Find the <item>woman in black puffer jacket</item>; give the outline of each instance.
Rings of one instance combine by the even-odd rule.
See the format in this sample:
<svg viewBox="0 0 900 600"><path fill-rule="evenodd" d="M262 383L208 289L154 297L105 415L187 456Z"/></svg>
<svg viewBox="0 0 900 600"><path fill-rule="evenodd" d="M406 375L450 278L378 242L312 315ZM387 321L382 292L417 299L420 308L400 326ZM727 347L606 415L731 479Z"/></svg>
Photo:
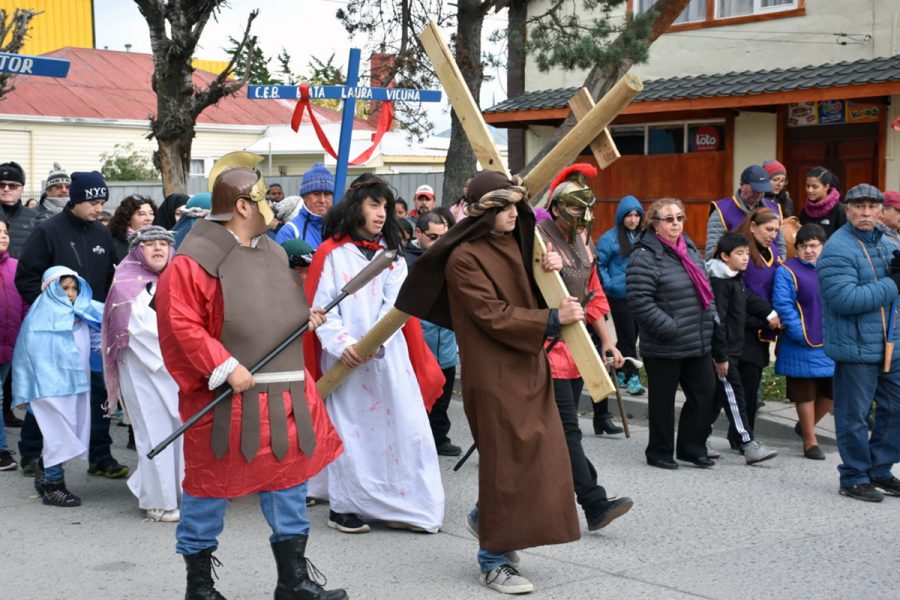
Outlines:
<svg viewBox="0 0 900 600"><path fill-rule="evenodd" d="M711 350L715 310L710 284L697 247L683 232L685 213L681 202L670 197L653 202L647 213L647 228L635 245L626 273L626 288L629 309L641 326L639 331L640 349L645 365L649 382L648 406L649 418L649 441L645 454L649 465L670 469L678 468L673 456L702 468L714 465L707 455L706 441L709 433L709 419L715 391L715 379ZM674 443L674 407L676 391L679 383L687 396L679 420L677 448Z"/></svg>

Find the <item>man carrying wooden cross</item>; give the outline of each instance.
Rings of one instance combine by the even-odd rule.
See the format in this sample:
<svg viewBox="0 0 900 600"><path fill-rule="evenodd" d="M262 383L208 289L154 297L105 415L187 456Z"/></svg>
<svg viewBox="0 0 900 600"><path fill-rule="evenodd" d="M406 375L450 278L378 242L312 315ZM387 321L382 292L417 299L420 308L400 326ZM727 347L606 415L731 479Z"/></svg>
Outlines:
<svg viewBox="0 0 900 600"><path fill-rule="evenodd" d="M543 347L545 338L559 335L562 326L584 319L584 311L576 299L568 296L556 309L545 308L531 273L535 223L524 186L496 171L483 171L475 176L468 187L467 218L455 226L419 259L402 288L396 306L403 311L456 331L463 368L462 377L463 402L468 422L479 451L479 499L468 519L469 528L479 539L478 560L483 584L502 593L517 594L531 592L534 586L517 572L519 549L578 540L580 536L569 457L560 417L555 405L550 371ZM553 251L546 253L541 266L546 270L559 270L563 263Z"/></svg>

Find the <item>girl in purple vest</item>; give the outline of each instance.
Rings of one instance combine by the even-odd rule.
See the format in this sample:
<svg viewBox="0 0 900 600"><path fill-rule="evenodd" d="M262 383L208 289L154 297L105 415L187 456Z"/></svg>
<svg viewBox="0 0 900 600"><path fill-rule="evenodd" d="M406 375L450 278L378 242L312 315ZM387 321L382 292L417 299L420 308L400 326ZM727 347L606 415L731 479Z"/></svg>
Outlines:
<svg viewBox="0 0 900 600"><path fill-rule="evenodd" d="M776 242L780 229L780 217L768 207L760 207L750 212L738 230L750 243L750 260L743 277L746 290L771 303L771 293L775 272L781 263L781 259ZM775 340L777 330L781 325L777 314L775 310L767 318L768 326L760 328L749 319L744 338L744 349L738 367L745 394L745 400L749 430L754 431L758 400L758 392L763 369L769 362L769 344ZM740 439L737 432L732 425L729 429L728 437L733 449L740 449Z"/></svg>
<svg viewBox="0 0 900 600"><path fill-rule="evenodd" d="M806 185L807 201L799 216L801 224L815 223L821 226L825 232L827 238L848 221L842 204L840 200L840 193L836 187L837 180L833 173L824 167L815 167L807 173Z"/></svg>
<svg viewBox="0 0 900 600"><path fill-rule="evenodd" d="M795 403L799 421L794 430L803 437L804 457L816 460L825 460L825 455L818 445L814 427L833 407L832 381L835 364L824 352L823 335L823 321L816 264L826 239L826 232L818 224L805 224L798 232L794 243L798 254L777 269L773 285L772 304L781 317L783 327L777 346L775 372L786 377L788 398Z"/></svg>

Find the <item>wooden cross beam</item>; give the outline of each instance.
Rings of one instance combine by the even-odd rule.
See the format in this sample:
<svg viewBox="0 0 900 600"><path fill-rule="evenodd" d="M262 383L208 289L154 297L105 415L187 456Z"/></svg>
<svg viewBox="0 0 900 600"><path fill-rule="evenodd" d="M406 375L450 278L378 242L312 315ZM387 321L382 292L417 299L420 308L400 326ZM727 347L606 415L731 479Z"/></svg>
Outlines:
<svg viewBox="0 0 900 600"><path fill-rule="evenodd" d="M604 169L621 157L607 126L601 132L590 144L591 150L598 164L599 168ZM587 88L582 87L578 91L568 102L570 109L577 120L581 120L588 114L595 104Z"/></svg>
<svg viewBox="0 0 900 600"><path fill-rule="evenodd" d="M432 21L420 35L420 40L434 67L476 156L483 168L498 171L511 176L501 159L500 153L489 133L478 106L466 84L438 27ZM598 103L588 110L568 134L523 178L527 190L541 190L549 184L556 173L577 157L583 148L591 145L621 110L631 102L644 87L638 76L626 74ZM566 342L594 402L602 401L615 390L604 363L591 340L584 323L578 322L562 327L562 337ZM562 298L569 295L558 272L544 272L539 263L547 250L541 235L536 233L534 253L534 276L548 306L558 306ZM410 315L393 308L358 343L358 348L378 348L406 322ZM329 394L350 371L343 369L340 376L329 377L340 365L336 365L319 381L318 390L323 397Z"/></svg>

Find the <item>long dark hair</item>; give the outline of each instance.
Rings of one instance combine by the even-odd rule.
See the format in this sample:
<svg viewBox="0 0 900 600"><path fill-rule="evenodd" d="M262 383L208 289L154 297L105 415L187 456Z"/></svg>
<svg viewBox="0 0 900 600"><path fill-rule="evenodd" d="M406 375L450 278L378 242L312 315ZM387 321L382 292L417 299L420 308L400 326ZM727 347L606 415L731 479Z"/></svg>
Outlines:
<svg viewBox="0 0 900 600"><path fill-rule="evenodd" d="M118 207L108 223L108 227L112 236L123 240L127 240L127 232L132 216L145 204L149 204L154 212L154 217L157 213L157 208L154 202L149 198L138 195L130 195L124 199Z"/></svg>
<svg viewBox="0 0 900 600"><path fill-rule="evenodd" d="M351 183L341 202L333 205L324 216L322 225L323 239L333 238L337 240L348 235L353 235L366 223L361 207L363 201L367 198L379 200L384 198L386 215L381 234L386 244L389 249L400 249L402 240L400 226L396 219L395 198L392 187L379 177L368 173L360 176Z"/></svg>
<svg viewBox="0 0 900 600"><path fill-rule="evenodd" d="M629 231L624 225L624 217L616 224L617 232L617 238L620 250L620 253L623 258L629 257L633 249L633 243L628 235ZM644 220L644 214L636 209L627 211L625 217L631 212L638 212L640 219L637 226L634 231L635 233L639 234L641 230Z"/></svg>

